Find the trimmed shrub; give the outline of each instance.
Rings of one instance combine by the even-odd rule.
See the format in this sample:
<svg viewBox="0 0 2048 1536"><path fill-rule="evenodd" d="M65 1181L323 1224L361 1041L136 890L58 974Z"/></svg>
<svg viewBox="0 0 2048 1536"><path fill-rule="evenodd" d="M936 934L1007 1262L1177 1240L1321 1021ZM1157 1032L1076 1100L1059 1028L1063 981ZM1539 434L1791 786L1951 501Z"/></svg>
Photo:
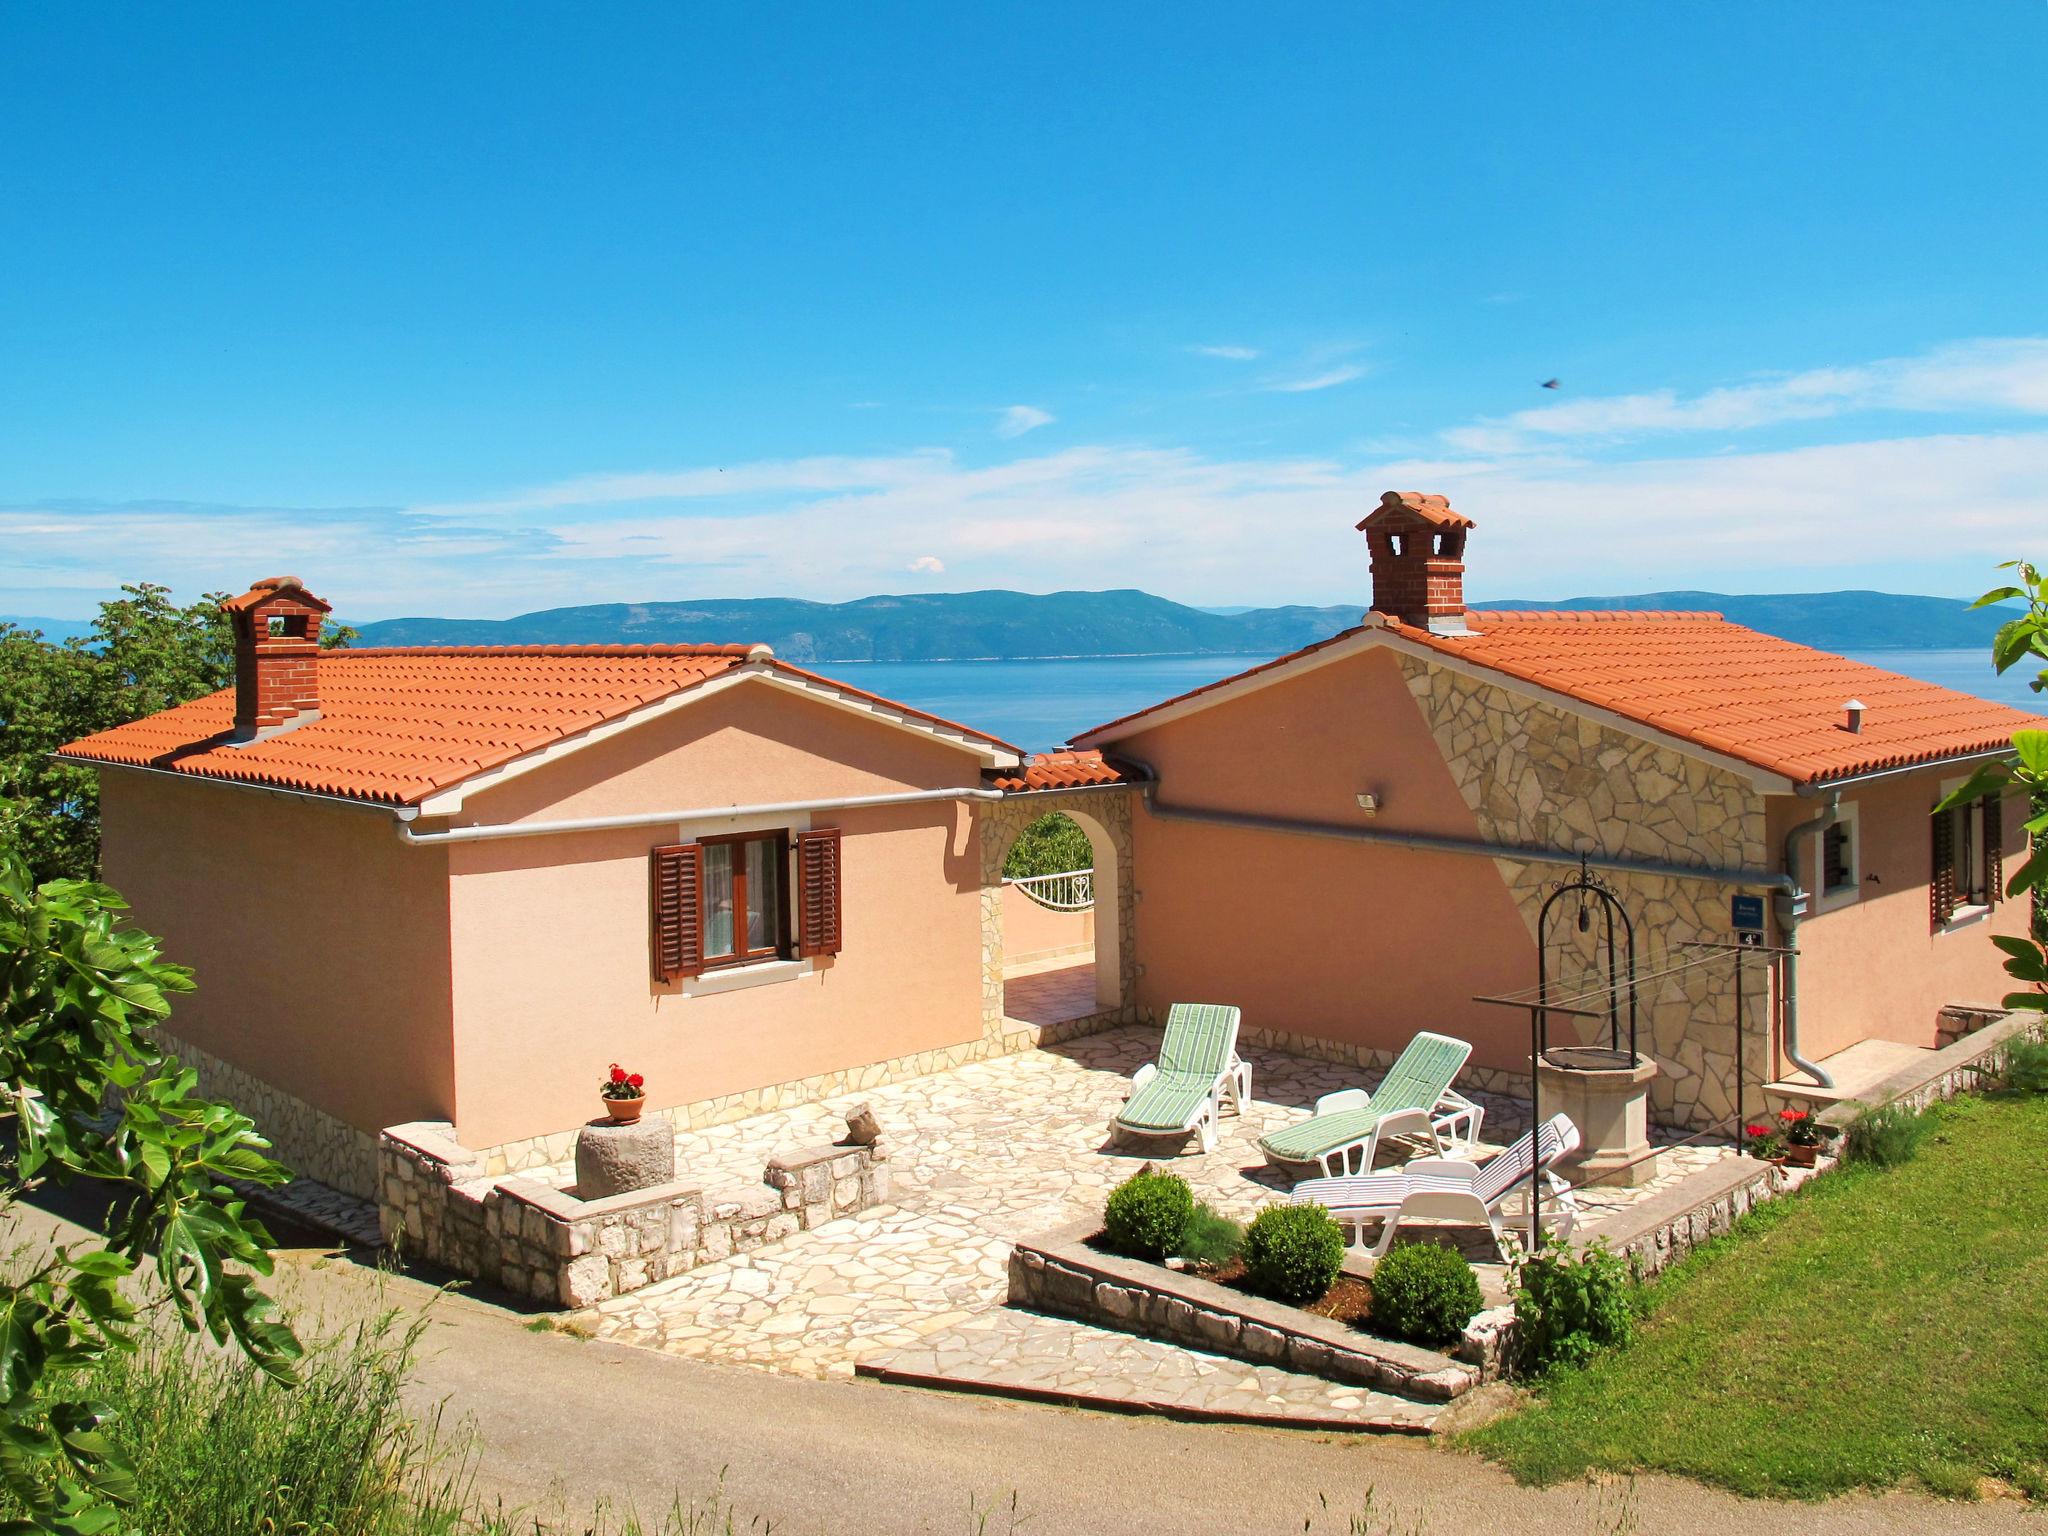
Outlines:
<svg viewBox="0 0 2048 1536"><path fill-rule="evenodd" d="M1888 1167L1903 1164L1914 1156L1921 1142L1933 1127L1927 1116L1896 1102L1864 1113L1851 1123L1843 1140L1845 1161Z"/></svg>
<svg viewBox="0 0 2048 1536"><path fill-rule="evenodd" d="M1633 1335L1639 1289L1624 1260L1598 1240L1576 1255L1564 1241L1554 1238L1543 1250L1524 1259L1515 1271L1516 1336L1522 1369L1532 1372L1583 1364L1602 1347L1627 1344Z"/></svg>
<svg viewBox="0 0 2048 1536"><path fill-rule="evenodd" d="M1344 1231L1323 1206L1305 1205L1270 1205L1261 1210L1245 1232L1243 1254L1248 1278L1256 1289L1276 1299L1295 1304L1316 1300L1327 1292L1341 1270L1345 1249Z"/></svg>
<svg viewBox="0 0 2048 1536"><path fill-rule="evenodd" d="M1483 1304L1478 1278L1468 1260L1454 1250L1431 1243L1413 1242L1395 1245L1377 1264L1372 1274L1371 1321L1379 1329L1395 1337L1429 1345L1454 1343Z"/></svg>
<svg viewBox="0 0 2048 1536"><path fill-rule="evenodd" d="M1196 1210L1189 1184L1176 1174L1142 1171L1117 1186L1107 1198L1104 1215L1104 1236L1110 1247L1120 1253L1156 1261L1180 1250Z"/></svg>
<svg viewBox="0 0 2048 1536"><path fill-rule="evenodd" d="M1242 1250L1245 1234L1243 1225L1222 1215L1205 1203L1197 1203L1178 1250L1178 1256L1190 1262L1220 1267L1237 1258Z"/></svg>

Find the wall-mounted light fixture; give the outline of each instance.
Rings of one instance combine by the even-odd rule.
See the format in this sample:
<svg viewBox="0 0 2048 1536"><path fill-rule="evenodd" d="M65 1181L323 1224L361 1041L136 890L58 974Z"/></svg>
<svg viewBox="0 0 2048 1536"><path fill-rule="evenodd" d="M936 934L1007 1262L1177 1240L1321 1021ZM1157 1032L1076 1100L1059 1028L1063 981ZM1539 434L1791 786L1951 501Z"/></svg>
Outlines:
<svg viewBox="0 0 2048 1536"><path fill-rule="evenodd" d="M1361 792L1356 795L1356 800L1358 807L1368 815L1375 815L1381 807L1381 801L1378 794L1371 792Z"/></svg>

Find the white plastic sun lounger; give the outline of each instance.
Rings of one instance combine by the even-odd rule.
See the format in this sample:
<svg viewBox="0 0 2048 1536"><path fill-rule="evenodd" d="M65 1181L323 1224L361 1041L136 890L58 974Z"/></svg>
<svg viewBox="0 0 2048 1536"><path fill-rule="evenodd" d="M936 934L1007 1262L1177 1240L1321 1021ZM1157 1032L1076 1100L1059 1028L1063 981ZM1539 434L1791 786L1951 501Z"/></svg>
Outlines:
<svg viewBox="0 0 2048 1536"><path fill-rule="evenodd" d="M1352 1231L1354 1243L1363 1247L1365 1225L1378 1220L1382 1231L1371 1253L1384 1256L1404 1220L1426 1218L1488 1225L1503 1261L1510 1261L1500 1209L1515 1193L1527 1194L1536 1137L1528 1133L1482 1166L1466 1159L1432 1158L1415 1159L1396 1172L1306 1180L1291 1191L1289 1202L1320 1204ZM1551 1233L1568 1237L1580 1212L1572 1188L1554 1173L1550 1165L1580 1145L1580 1133L1569 1117L1559 1113L1542 1126L1541 1175L1548 1192L1544 1202Z"/></svg>
<svg viewBox="0 0 2048 1536"><path fill-rule="evenodd" d="M1143 1066L1133 1076L1130 1095L1112 1122L1112 1131L1149 1139L1199 1132L1203 1151L1214 1151L1222 1102L1227 1095L1239 1114L1250 1091L1250 1067L1235 1054L1241 1011L1232 1005L1182 1003L1171 1008L1157 1061Z"/></svg>

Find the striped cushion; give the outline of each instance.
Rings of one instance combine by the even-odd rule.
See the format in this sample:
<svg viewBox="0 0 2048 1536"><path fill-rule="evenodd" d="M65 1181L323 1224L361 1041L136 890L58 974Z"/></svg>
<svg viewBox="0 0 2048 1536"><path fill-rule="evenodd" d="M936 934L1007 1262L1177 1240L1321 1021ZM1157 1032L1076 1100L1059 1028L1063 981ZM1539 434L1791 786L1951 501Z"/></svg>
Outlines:
<svg viewBox="0 0 2048 1536"><path fill-rule="evenodd" d="M1212 1093L1233 1058L1241 1011L1230 1005L1175 1004L1170 1011L1157 1062L1157 1075L1133 1095L1116 1117L1117 1124L1136 1131L1166 1133L1185 1130Z"/></svg>
<svg viewBox="0 0 2048 1536"><path fill-rule="evenodd" d="M1389 1114L1407 1111L1433 1111L1472 1051L1469 1043L1426 1031L1417 1034L1394 1063L1364 1109L1335 1111L1268 1134L1258 1143L1263 1151L1281 1162L1307 1163L1368 1138L1377 1122Z"/></svg>

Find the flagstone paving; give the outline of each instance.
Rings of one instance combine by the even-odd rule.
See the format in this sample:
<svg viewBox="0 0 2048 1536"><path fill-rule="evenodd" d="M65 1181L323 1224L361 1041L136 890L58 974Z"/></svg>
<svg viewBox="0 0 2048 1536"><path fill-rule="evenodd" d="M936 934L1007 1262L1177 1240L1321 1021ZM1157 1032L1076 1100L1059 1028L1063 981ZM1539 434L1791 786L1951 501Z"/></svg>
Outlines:
<svg viewBox="0 0 2048 1536"><path fill-rule="evenodd" d="M907 1347L1000 1309L1007 1295L1006 1265L1012 1242L1099 1211L1108 1191L1162 1149L1112 1144L1106 1130L1134 1070L1155 1053L1157 1030L1128 1027L889 1086L678 1136L678 1174L711 1182L755 1178L773 1151L834 1139L849 1107L866 1100L879 1118L890 1157L893 1202L601 1304L577 1319L606 1339L809 1376L849 1376L863 1355ZM1251 1047L1252 1097L1243 1116L1223 1116L1218 1151L1169 1158L1203 1200L1243 1221L1287 1187L1286 1178L1265 1166L1255 1143L1267 1131L1306 1117L1317 1095L1359 1083L1355 1069ZM1588 1190L1580 1194L1589 1226L1730 1151L1723 1146L1687 1146L1663 1154L1657 1179L1636 1189ZM1526 1108L1512 1100L1476 1094L1486 1107L1485 1141L1499 1146L1525 1129ZM1456 1239L1495 1289L1501 1277L1484 1232L1460 1228Z"/></svg>

